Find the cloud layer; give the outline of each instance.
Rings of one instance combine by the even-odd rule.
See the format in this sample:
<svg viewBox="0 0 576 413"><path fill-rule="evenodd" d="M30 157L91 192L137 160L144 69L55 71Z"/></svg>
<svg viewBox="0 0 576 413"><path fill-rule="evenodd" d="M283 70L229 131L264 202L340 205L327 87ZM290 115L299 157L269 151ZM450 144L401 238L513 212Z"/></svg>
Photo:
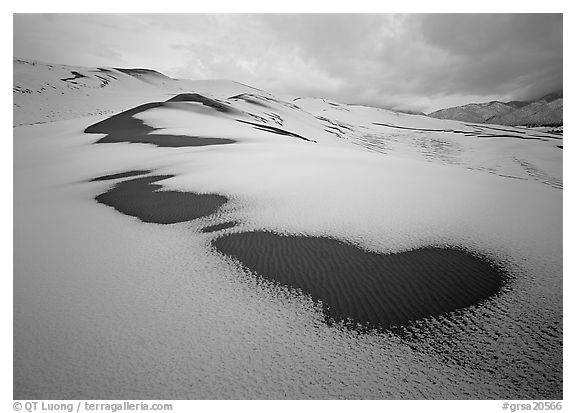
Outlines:
<svg viewBox="0 0 576 413"><path fill-rule="evenodd" d="M343 102L426 111L467 103L494 100L531 99L562 88L562 39L563 19L561 14L420 14L400 15L378 14L211 14L138 15L112 14L18 15L14 16L14 56L75 65L153 68L173 77L197 79L224 78L235 80L274 92L296 95L329 97Z"/></svg>

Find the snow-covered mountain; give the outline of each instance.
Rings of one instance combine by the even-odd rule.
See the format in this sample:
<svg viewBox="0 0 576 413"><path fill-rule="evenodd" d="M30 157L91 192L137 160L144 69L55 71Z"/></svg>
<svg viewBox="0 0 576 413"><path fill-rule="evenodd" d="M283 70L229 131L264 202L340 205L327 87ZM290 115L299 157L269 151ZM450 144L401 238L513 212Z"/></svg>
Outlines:
<svg viewBox="0 0 576 413"><path fill-rule="evenodd" d="M535 129L446 120L342 103L326 99L280 95L228 80L177 80L148 69L87 68L35 62L14 61L14 399L142 399L423 398L562 399L562 136Z"/></svg>
<svg viewBox="0 0 576 413"><path fill-rule="evenodd" d="M495 101L484 103L476 103L443 109L427 114L431 117L441 119L448 119L479 123L487 123L503 125L546 126L554 126L561 125L563 121L563 101L562 92L558 92L549 94L541 98L531 101L519 101L503 102Z"/></svg>

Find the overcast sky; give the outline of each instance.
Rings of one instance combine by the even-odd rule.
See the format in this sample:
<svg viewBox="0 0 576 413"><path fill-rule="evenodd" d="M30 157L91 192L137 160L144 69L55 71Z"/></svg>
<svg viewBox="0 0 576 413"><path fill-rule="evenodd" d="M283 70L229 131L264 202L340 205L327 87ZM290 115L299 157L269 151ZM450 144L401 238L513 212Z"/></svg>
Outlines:
<svg viewBox="0 0 576 413"><path fill-rule="evenodd" d="M562 88L562 42L563 20L561 14L464 14L419 14L401 15L379 14L249 14L170 14L53 14L49 15L15 14L14 19L14 57L83 66L141 67L155 69L171 77L195 79L231 79L273 92L302 96L327 97L342 102L427 112L446 107L468 103L496 100L531 99Z"/></svg>

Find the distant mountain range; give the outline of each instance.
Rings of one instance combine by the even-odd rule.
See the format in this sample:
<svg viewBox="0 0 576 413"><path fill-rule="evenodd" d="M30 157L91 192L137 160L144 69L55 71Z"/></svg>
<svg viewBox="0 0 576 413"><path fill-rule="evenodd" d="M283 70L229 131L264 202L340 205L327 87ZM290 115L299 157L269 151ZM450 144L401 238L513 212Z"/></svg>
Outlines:
<svg viewBox="0 0 576 413"><path fill-rule="evenodd" d="M477 123L485 123L516 126L557 126L563 124L563 91L548 94L538 99L530 101L514 101L506 102L494 101L486 103L476 103L439 110L428 114L427 116L440 119L446 119Z"/></svg>

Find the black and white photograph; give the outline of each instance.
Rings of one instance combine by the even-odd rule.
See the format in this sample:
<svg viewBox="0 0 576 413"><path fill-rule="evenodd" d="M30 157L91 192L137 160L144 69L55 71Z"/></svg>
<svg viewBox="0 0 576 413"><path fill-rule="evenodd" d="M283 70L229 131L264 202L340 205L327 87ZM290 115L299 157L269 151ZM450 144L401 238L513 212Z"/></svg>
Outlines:
<svg viewBox="0 0 576 413"><path fill-rule="evenodd" d="M330 13L139 13L137 7L130 13L13 13L13 147L12 400L5 411L180 411L168 401L251 400L493 401L488 411L561 410L564 397L563 196L563 13Z"/></svg>

